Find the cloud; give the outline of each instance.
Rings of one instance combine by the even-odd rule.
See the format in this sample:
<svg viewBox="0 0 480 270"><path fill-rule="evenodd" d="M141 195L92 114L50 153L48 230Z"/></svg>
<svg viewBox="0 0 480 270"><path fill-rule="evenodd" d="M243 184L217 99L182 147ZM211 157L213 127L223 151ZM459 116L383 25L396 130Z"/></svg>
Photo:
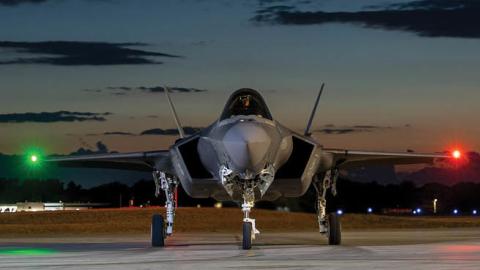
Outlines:
<svg viewBox="0 0 480 270"><path fill-rule="evenodd" d="M335 125L329 124L324 126L324 128L316 130L314 131L321 133L330 135L333 134L338 135L354 133L372 132L377 131L392 129L392 127L385 126L365 125L344 126L340 127L335 127Z"/></svg>
<svg viewBox="0 0 480 270"><path fill-rule="evenodd" d="M185 93L200 92L204 92L208 91L204 89L192 88L181 87L177 87L173 86L175 87L168 87L168 89L172 92ZM160 86L152 87L146 87L142 86L137 88L138 89L142 91L154 93L159 93L159 92L163 93L165 91L164 87L158 87Z"/></svg>
<svg viewBox="0 0 480 270"><path fill-rule="evenodd" d="M81 91L92 93L99 93L103 91L100 89L84 89Z"/></svg>
<svg viewBox="0 0 480 270"><path fill-rule="evenodd" d="M107 131L109 132L99 133L89 133L84 136L88 136L91 137L96 136L136 136L138 135L130 132L116 131ZM73 134L66 134L69 135L75 135Z"/></svg>
<svg viewBox="0 0 480 270"><path fill-rule="evenodd" d="M0 5L12 7L21 5L26 4L40 4L48 2L50 0L0 0ZM85 0L83 1L94 2L103 2L112 1L110 0ZM54 2L58 2L63 1L65 0L57 0Z"/></svg>
<svg viewBox="0 0 480 270"><path fill-rule="evenodd" d="M135 136L135 134L128 132L123 132L115 131L113 132L104 132L103 135L115 135L130 136Z"/></svg>
<svg viewBox="0 0 480 270"><path fill-rule="evenodd" d="M141 132L140 135L177 135L179 134L177 129L165 129L156 128L147 130ZM193 127L183 127L185 134L191 135L201 130L203 128Z"/></svg>
<svg viewBox="0 0 480 270"><path fill-rule="evenodd" d="M261 8L256 11L256 15L252 19L252 21L260 23L265 22L275 24L275 23L282 24L275 21L277 21L278 14L282 14L282 12L287 12L296 10L294 6L286 5L276 5L274 6L270 6Z"/></svg>
<svg viewBox="0 0 480 270"><path fill-rule="evenodd" d="M379 28L389 30L400 30L414 33L420 36L435 37L480 38L480 15L480 1L462 0L421 0L389 5L381 7L375 6L380 10L368 10L352 12L339 12L307 11L293 10L291 6L284 6L270 7L259 9L251 20L258 23L262 23L286 25L319 25L329 23L349 23L371 28ZM371 6L367 8L375 8Z"/></svg>
<svg viewBox="0 0 480 270"><path fill-rule="evenodd" d="M301 5L310 4L313 2L310 0L257 0L258 5L261 6L277 5L287 3L289 3L293 5Z"/></svg>
<svg viewBox="0 0 480 270"><path fill-rule="evenodd" d="M121 96L136 92L153 93L164 93L164 86L140 86L136 87L122 86L109 86L102 89L85 89L81 91L92 93L96 93L107 92L113 95ZM173 86L169 87L170 92L177 93L191 93L206 92L207 90L205 89L181 87Z"/></svg>
<svg viewBox="0 0 480 270"><path fill-rule="evenodd" d="M266 5L270 4L279 3L285 2L288 0L257 0L260 6L261 5Z"/></svg>
<svg viewBox="0 0 480 270"><path fill-rule="evenodd" d="M94 121L106 121L105 116L111 115L111 113L76 112L64 111L59 111L55 112L46 112L34 113L30 112L24 113L0 114L0 123L24 123L28 122L47 123L57 122Z"/></svg>
<svg viewBox="0 0 480 270"><path fill-rule="evenodd" d="M15 6L28 3L31 4L38 4L46 2L48 0L0 0L0 5L9 6Z"/></svg>
<svg viewBox="0 0 480 270"><path fill-rule="evenodd" d="M0 41L0 48L10 49L17 53L24 55L23 57L7 60L0 61L0 65L19 64L45 64L65 66L74 66L91 65L95 66L108 65L125 65L154 64L162 64L153 58L164 57L180 57L175 55L149 51L129 48L130 47L140 47L148 45L143 43L118 43L96 42L58 41L34 42L22 42Z"/></svg>
<svg viewBox="0 0 480 270"><path fill-rule="evenodd" d="M175 128L164 129L158 128L155 128L151 129L145 130L137 134L136 133L119 131L110 131L102 133L90 133L85 135L88 136L113 136L111 135L118 136L134 136L155 135L167 135L165 136L173 135L177 135L179 134L177 129ZM185 126L187 127L183 127L185 134L190 135L195 133L201 130L203 128ZM70 135L74 135L72 134L67 134Z"/></svg>
<svg viewBox="0 0 480 270"><path fill-rule="evenodd" d="M133 88L125 87L116 87L117 90L129 91L133 91L137 90L145 92L156 93L163 93L165 90L163 86L154 86L152 87L140 86L138 87ZM167 88L172 92L188 93L195 92L204 92L208 90L203 89L194 88L178 87L172 86ZM110 89L115 89L114 87L110 87Z"/></svg>
<svg viewBox="0 0 480 270"><path fill-rule="evenodd" d="M91 150L87 148L84 148L82 147L75 151L69 154L70 155L78 155L95 154L99 154L112 153L114 152L110 152L107 146L102 141L98 141L96 144L96 148L95 150Z"/></svg>
<svg viewBox="0 0 480 270"><path fill-rule="evenodd" d="M327 134L345 134L357 132L359 132L354 129L348 128L327 128L318 130L316 131L322 133Z"/></svg>

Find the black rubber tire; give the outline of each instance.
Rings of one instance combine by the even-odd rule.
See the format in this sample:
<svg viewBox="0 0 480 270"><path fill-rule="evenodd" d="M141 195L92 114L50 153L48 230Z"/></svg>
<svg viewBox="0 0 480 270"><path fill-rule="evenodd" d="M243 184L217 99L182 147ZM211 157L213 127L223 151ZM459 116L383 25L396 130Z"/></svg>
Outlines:
<svg viewBox="0 0 480 270"><path fill-rule="evenodd" d="M339 216L335 213L330 213L328 217L328 241L329 245L340 245L341 243L341 227L340 216Z"/></svg>
<svg viewBox="0 0 480 270"><path fill-rule="evenodd" d="M251 249L252 245L252 223L248 222L243 222L243 237L242 246L243 250L247 250Z"/></svg>
<svg viewBox="0 0 480 270"><path fill-rule="evenodd" d="M164 247L165 245L165 234L164 221L163 216L159 214L156 214L152 216L151 230L151 243L152 247Z"/></svg>

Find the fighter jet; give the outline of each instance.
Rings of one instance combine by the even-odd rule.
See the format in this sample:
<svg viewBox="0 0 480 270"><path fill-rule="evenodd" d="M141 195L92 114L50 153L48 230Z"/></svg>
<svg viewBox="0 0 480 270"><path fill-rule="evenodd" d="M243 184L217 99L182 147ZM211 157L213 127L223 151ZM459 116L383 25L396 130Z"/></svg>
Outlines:
<svg viewBox="0 0 480 270"><path fill-rule="evenodd" d="M255 238L259 231L250 213L257 201L272 201L282 197L301 197L311 185L317 192L316 206L320 233L326 236L330 245L339 245L341 241L340 217L335 213L327 213L326 195L329 190L336 195L336 185L340 170L360 166L375 164L404 164L431 163L438 159L459 158L459 153L451 154L423 154L408 152L395 153L326 148L311 136L310 130L319 101L324 88L323 83L303 134L291 130L274 119L261 95L253 89L240 89L231 94L218 120L202 130L190 136L186 136L176 112L167 87L164 90L179 132L180 138L169 149L145 152L99 154L95 155L55 157L44 160L66 167L87 167L150 171L156 186L155 194L165 193L166 218L159 214L153 215L151 226L151 244L155 247L164 247L165 239L173 233L176 202L176 190L180 184L187 194L194 198L212 198L219 201L236 201L243 212L243 249L250 249Z"/></svg>

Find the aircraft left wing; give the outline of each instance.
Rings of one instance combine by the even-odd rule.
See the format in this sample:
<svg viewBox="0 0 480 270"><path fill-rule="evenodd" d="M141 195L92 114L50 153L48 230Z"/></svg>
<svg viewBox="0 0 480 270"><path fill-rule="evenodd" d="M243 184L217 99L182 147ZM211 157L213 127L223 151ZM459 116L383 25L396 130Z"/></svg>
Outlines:
<svg viewBox="0 0 480 270"><path fill-rule="evenodd" d="M46 159L45 162L54 163L61 167L100 168L121 169L139 171L151 171L155 168L159 170L168 171L172 171L169 150L161 150L159 151L125 153L111 153L87 155L79 155L52 157Z"/></svg>
<svg viewBox="0 0 480 270"><path fill-rule="evenodd" d="M450 159L455 157L453 155L443 154L426 154L406 152L405 153L399 152L385 152L365 151L361 151L341 149L322 149L326 154L334 166L340 169L363 166L368 165L389 164L395 165L396 164L432 164L435 160Z"/></svg>

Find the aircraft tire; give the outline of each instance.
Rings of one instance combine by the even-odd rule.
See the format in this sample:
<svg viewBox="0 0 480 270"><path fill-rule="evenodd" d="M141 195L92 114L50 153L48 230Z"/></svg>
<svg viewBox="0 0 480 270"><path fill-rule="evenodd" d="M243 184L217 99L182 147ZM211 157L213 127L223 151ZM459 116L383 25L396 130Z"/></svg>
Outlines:
<svg viewBox="0 0 480 270"><path fill-rule="evenodd" d="M165 237L164 220L162 215L158 214L154 214L152 217L151 230L151 243L152 247L164 247L165 245Z"/></svg>
<svg viewBox="0 0 480 270"><path fill-rule="evenodd" d="M247 250L251 249L252 245L252 223L250 222L243 222L243 241L242 246L243 250Z"/></svg>
<svg viewBox="0 0 480 270"><path fill-rule="evenodd" d="M335 213L330 213L328 217L329 226L328 227L328 241L329 245L340 245L341 243L341 227L340 216L339 216Z"/></svg>

